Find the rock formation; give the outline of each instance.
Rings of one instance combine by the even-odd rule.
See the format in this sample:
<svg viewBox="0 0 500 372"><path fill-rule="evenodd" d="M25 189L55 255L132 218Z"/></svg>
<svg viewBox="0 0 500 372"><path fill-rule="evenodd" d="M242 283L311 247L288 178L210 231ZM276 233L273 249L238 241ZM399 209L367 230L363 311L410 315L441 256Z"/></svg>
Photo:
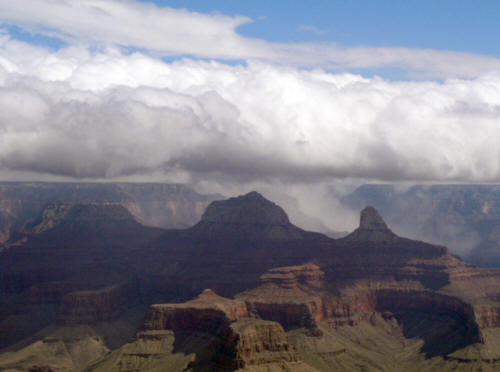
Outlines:
<svg viewBox="0 0 500 372"><path fill-rule="evenodd" d="M146 225L167 228L185 228L191 226L197 222L208 204L214 200L221 199L222 195L201 195L184 185L177 184L133 183L70 183L0 182L0 245L16 237L18 233L26 232L25 224L32 227L41 214L46 213L45 221L50 214L60 215L59 205L84 204L122 204L137 220ZM51 225L43 224L38 227L47 229Z"/></svg>
<svg viewBox="0 0 500 372"><path fill-rule="evenodd" d="M275 322L248 318L238 320L230 325L221 336L221 340L216 353L214 357L214 361L216 365L225 369L238 369L253 366L264 367L267 365L277 364L282 366L291 363L295 364L302 361L301 355L295 351L293 347L288 341L287 335L282 327L279 323Z"/></svg>
<svg viewBox="0 0 500 372"><path fill-rule="evenodd" d="M216 366L225 369L233 369L244 368L249 366L293 363L300 362L302 358L289 343L283 327L277 322L267 321L251 317L247 310L247 306L245 302L238 300L232 300L218 296L211 289L206 289L195 299L182 304L160 304L152 305L150 309L144 325L146 332L151 331L171 330L175 332L199 332L208 333L215 336L214 351L210 362Z"/></svg>
<svg viewBox="0 0 500 372"><path fill-rule="evenodd" d="M345 206L357 210L367 205L373 205L383 214L391 227L402 235L443 244L449 247L453 253L460 255L470 262L486 267L500 267L500 236L499 232L500 220L500 185L417 185L401 190L397 185L385 184L369 184L361 186L351 193L344 197L342 201Z"/></svg>
<svg viewBox="0 0 500 372"><path fill-rule="evenodd" d="M375 208L368 206L362 210L360 218L360 224L358 229L357 229L346 237L346 240L375 242L377 243L384 242L389 243L393 241L398 237L389 229Z"/></svg>
<svg viewBox="0 0 500 372"><path fill-rule="evenodd" d="M195 330L217 334L221 331L222 328L227 328L229 322L244 317L248 316L246 306L244 302L227 299L216 295L211 289L206 289L195 299L182 304L160 304L154 305L150 308L144 328L151 330L157 330L170 329L175 331L190 330Z"/></svg>
<svg viewBox="0 0 500 372"><path fill-rule="evenodd" d="M282 240L299 239L303 237L303 231L292 225L283 209L265 198L257 192L251 192L245 195L228 199L224 201L217 201L210 204L201 218L200 222L194 226L190 231L194 234L204 235L212 239L219 237L230 238L241 238L255 240L263 239L270 240Z"/></svg>
<svg viewBox="0 0 500 372"><path fill-rule="evenodd" d="M432 369L456 368L466 363L490 363L496 367L500 365L500 352L496 345L500 335L500 269L479 269L450 254L446 247L400 237L391 231L375 208L367 207L361 212L360 227L343 239L332 239L294 226L281 208L254 192L236 198L212 203L198 224L185 230L163 230L143 227L120 203L72 204L68 207L50 205L26 234L26 241L0 253L0 287L2 291L0 314L0 330L12 329L13 320L30 323L32 314L42 314L47 318L18 330L27 337L46 327L91 327L95 329L113 329L135 305L150 305L142 328L131 342L111 345L101 331L83 338L102 359L90 362L84 357L86 369L97 371L156 370L168 367L177 370L236 368L277 368L281 365L292 370L353 370L367 368L390 369L413 367ZM10 369L41 345L55 331L9 355ZM2 341L6 347L19 340L6 337ZM36 365L52 367L41 357ZM73 367L77 359L68 357ZM104 356L108 347L115 350Z"/></svg>

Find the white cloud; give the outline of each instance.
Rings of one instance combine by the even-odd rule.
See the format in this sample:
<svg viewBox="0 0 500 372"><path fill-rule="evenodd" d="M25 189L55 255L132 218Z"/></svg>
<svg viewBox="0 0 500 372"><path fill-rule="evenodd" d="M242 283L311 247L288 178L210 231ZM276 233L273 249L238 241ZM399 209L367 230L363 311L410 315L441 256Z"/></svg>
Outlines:
<svg viewBox="0 0 500 372"><path fill-rule="evenodd" d="M259 62L233 66L218 63L187 60L169 63L140 54L124 55L113 48L94 55L81 48L67 48L54 53L4 38L0 46L0 173L10 171L73 177L105 178L147 174L174 174L194 182L201 180L236 182L284 180L291 183L316 182L349 177L393 181L446 181L483 182L500 180L500 151L496 143L500 135L500 73L490 73L471 80L450 79L444 82L394 82L348 74L333 74L319 70L307 71Z"/></svg>
<svg viewBox="0 0 500 372"><path fill-rule="evenodd" d="M180 9L160 8L154 5L132 1L106 0L82 0L78 1L68 0L55 1L51 0L23 0L12 2L0 2L0 17L3 22L19 26L31 31L57 37L72 42L78 41L87 43L100 42L106 44L128 45L175 54L197 54L223 57L227 48L237 48L239 38L233 29L251 20L243 16L229 17L218 14L205 15Z"/></svg>
<svg viewBox="0 0 500 372"><path fill-rule="evenodd" d="M408 70L416 76L445 78L454 77L473 78L487 71L500 70L500 60L493 57L465 53L398 47L389 48L369 47L357 47L347 48L331 43L274 43L263 40L244 37L237 33L238 27L253 20L243 16L227 16L219 14L202 14L189 11L162 7L130 0L17 0L13 1L0 1L0 23L18 26L30 32L43 34L63 39L73 44L108 46L132 46L163 55L188 55L207 58L226 59L258 60L275 63L340 69L398 67ZM308 29L312 30L310 26L302 26Z"/></svg>

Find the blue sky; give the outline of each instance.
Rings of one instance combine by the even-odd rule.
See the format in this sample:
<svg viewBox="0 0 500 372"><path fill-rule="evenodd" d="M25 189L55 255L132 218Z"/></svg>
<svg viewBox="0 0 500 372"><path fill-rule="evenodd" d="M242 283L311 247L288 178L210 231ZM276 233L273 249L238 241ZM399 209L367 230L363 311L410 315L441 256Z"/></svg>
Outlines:
<svg viewBox="0 0 500 372"><path fill-rule="evenodd" d="M204 1L158 0L154 1L139 0L144 3L153 3L160 7L169 7L189 10L204 13L221 13L228 16L241 15L250 17L253 21L238 28L237 32L244 36L276 42L307 42L318 41L339 43L344 46L403 46L413 48L426 48L442 50L451 50L482 54L500 57L499 29L500 5L498 1L443 0L439 1L400 1L390 0L338 1L316 0L293 2L283 0L265 1ZM11 33L17 38L35 43L56 46L64 45L56 40L22 32L21 28L14 28Z"/></svg>
<svg viewBox="0 0 500 372"><path fill-rule="evenodd" d="M404 1L390 0L353 0L349 1L323 0L297 1L278 0L270 1L181 1L168 1L156 0L155 4L204 12L219 12L230 15L240 14L248 16L256 21L237 29L242 35L280 42L301 41L326 41L335 42L348 46L366 45L381 46L401 46L453 50L500 56L500 44L497 39L500 34L500 2L492 0L477 1L465 0L408 0ZM312 26L323 32L300 31L299 26Z"/></svg>
<svg viewBox="0 0 500 372"><path fill-rule="evenodd" d="M264 40L269 42L290 44L299 43L333 43L341 47L398 47L462 52L487 56L500 57L500 44L496 41L499 33L500 3L496 1L481 1L477 2L462 0L422 1L391 1L387 0L369 1L333 1L317 0L294 2L280 0L270 1L224 1L138 0L145 4L154 4L159 8L183 9L208 15L218 14L229 17L242 16L251 18L234 29L237 34L248 39ZM35 26L13 21L4 22L4 26L9 30L11 37L37 45L42 45L57 49L68 44L67 40L63 42L58 35L51 37L45 32L41 32L43 21L39 20L39 24ZM405 77L399 62L387 65L364 67L355 66L347 67L339 67L339 71L350 70L354 72L368 74L379 73L388 78ZM167 60L181 56L192 55L188 53L168 52ZM141 46L127 45L128 50L148 50ZM245 59L238 56L227 60L241 61ZM198 56L204 58L225 59L215 56ZM58 29L63 33L68 30Z"/></svg>

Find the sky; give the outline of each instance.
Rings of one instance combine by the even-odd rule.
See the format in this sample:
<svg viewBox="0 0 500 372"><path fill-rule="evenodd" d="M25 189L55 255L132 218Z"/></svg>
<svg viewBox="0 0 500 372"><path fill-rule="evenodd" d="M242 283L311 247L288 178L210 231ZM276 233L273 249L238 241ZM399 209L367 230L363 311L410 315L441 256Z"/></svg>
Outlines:
<svg viewBox="0 0 500 372"><path fill-rule="evenodd" d="M0 180L117 180L183 182L207 191L242 190L252 188L284 189L304 195L312 191L320 196L332 184L374 182L420 183L500 183L500 83L499 2L454 0L428 1L260 1L16 0L0 0Z"/></svg>

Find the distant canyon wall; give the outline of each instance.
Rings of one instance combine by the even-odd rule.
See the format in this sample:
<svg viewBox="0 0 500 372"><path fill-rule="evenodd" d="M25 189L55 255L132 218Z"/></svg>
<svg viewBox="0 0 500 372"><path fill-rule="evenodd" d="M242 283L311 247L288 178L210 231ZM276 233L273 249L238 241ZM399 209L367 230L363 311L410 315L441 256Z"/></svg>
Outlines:
<svg viewBox="0 0 500 372"><path fill-rule="evenodd" d="M166 228L184 228L194 225L200 218L208 204L214 200L221 199L222 195L202 195L187 186L178 184L144 183L54 183L6 182L0 184L0 244L5 242L24 229L26 225L34 225L48 206L63 204L81 204L94 203L99 204L114 203L121 204L130 211L137 221L145 225Z"/></svg>

